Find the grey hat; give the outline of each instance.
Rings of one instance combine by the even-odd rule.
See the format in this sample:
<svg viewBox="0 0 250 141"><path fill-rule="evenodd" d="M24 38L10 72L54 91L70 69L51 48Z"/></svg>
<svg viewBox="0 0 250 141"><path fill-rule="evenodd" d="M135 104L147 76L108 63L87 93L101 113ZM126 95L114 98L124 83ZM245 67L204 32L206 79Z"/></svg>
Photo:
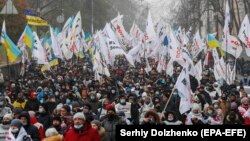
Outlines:
<svg viewBox="0 0 250 141"><path fill-rule="evenodd" d="M94 120L90 123L93 124L94 124L98 126L99 128L101 126L101 122L98 120Z"/></svg>
<svg viewBox="0 0 250 141"><path fill-rule="evenodd" d="M22 124L21 120L17 119L13 119L15 120L12 120L10 125L13 126L15 126L19 128L19 130L22 126Z"/></svg>

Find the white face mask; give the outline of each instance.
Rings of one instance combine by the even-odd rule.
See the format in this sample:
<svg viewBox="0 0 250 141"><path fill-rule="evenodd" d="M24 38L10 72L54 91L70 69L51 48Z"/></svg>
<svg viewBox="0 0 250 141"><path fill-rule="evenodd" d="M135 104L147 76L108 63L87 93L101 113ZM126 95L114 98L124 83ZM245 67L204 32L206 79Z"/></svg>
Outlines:
<svg viewBox="0 0 250 141"><path fill-rule="evenodd" d="M173 117L168 117L169 122L170 121L173 121Z"/></svg>
<svg viewBox="0 0 250 141"><path fill-rule="evenodd" d="M208 114L212 114L214 112L212 110L208 110Z"/></svg>
<svg viewBox="0 0 250 141"><path fill-rule="evenodd" d="M219 109L219 105L215 104L214 107L215 108L217 109L218 107Z"/></svg>
<svg viewBox="0 0 250 141"><path fill-rule="evenodd" d="M111 90L111 93L115 93L115 90Z"/></svg>
<svg viewBox="0 0 250 141"><path fill-rule="evenodd" d="M25 126L27 125L27 122L25 122L21 123Z"/></svg>
<svg viewBox="0 0 250 141"><path fill-rule="evenodd" d="M83 127L82 123L81 125L74 125L75 130L76 129L79 129Z"/></svg>
<svg viewBox="0 0 250 141"><path fill-rule="evenodd" d="M122 99L119 101L123 104L126 102L125 99Z"/></svg>
<svg viewBox="0 0 250 141"><path fill-rule="evenodd" d="M12 134L13 133L16 133L20 130L17 128L13 129L11 129Z"/></svg>

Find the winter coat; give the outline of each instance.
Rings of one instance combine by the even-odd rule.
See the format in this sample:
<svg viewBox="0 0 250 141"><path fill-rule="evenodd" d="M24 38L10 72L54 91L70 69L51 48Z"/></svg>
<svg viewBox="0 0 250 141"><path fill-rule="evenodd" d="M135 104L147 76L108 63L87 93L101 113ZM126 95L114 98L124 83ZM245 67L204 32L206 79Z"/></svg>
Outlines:
<svg viewBox="0 0 250 141"><path fill-rule="evenodd" d="M72 127L66 132L65 136L64 141L101 141L100 136L96 130L91 127L90 123L85 123L84 128L82 130L78 131L73 127Z"/></svg>
<svg viewBox="0 0 250 141"><path fill-rule="evenodd" d="M103 126L105 130L109 141L115 141L116 126L116 124L117 126L119 122L119 118L117 117L113 118L115 119L110 120L109 118L105 118L102 123L102 128Z"/></svg>
<svg viewBox="0 0 250 141"><path fill-rule="evenodd" d="M9 129L8 134L9 135L7 135L5 140L8 141L31 141L33 140L29 138L27 134L27 133L23 127L21 127L19 132L16 138L15 137L11 131L11 129ZM30 140L27 140L28 137Z"/></svg>
<svg viewBox="0 0 250 141"><path fill-rule="evenodd" d="M39 115L38 122L42 124L43 126L44 131L46 131L52 124L52 117L47 113L42 113Z"/></svg>
<svg viewBox="0 0 250 141"><path fill-rule="evenodd" d="M25 111L38 111L40 103L38 100L34 100L30 99L26 102L25 109L24 107Z"/></svg>
<svg viewBox="0 0 250 141"><path fill-rule="evenodd" d="M7 134L8 136L8 131L10 127L10 123L9 125L6 125L0 124L0 141L4 140L6 137Z"/></svg>
<svg viewBox="0 0 250 141"><path fill-rule="evenodd" d="M33 141L40 141L39 135L39 131L38 130L36 126L35 128L35 126L30 124L30 118L29 114L25 112L26 113L21 113L23 114L19 115L27 118L27 122L28 124L24 126L23 126L28 135L30 135Z"/></svg>

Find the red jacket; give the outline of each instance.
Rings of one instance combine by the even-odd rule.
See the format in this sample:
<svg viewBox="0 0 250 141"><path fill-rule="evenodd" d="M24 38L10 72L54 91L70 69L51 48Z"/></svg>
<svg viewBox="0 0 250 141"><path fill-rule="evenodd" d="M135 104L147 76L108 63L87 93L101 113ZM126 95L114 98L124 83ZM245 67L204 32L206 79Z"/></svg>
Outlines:
<svg viewBox="0 0 250 141"><path fill-rule="evenodd" d="M90 123L86 123L84 126L84 127L81 132L80 134L78 131L77 131L72 127L66 132L65 136L64 141L101 141L100 136L96 130L91 127Z"/></svg>

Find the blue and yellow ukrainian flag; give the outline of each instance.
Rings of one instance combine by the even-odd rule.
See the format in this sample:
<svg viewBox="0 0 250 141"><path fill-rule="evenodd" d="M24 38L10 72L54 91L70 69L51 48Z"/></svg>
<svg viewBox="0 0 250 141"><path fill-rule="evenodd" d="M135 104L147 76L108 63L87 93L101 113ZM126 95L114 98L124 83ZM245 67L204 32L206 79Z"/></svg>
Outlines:
<svg viewBox="0 0 250 141"><path fill-rule="evenodd" d="M34 45L34 38L31 28L30 29L29 25L26 25L24 33L24 39L23 40L26 45L30 48L33 49Z"/></svg>
<svg viewBox="0 0 250 141"><path fill-rule="evenodd" d="M46 21L40 17L39 17L35 14L29 10L25 9L24 12L26 16L27 21L29 25L40 26L48 26L49 25L47 21Z"/></svg>
<svg viewBox="0 0 250 141"><path fill-rule="evenodd" d="M48 65L43 65L41 68L42 73L44 71L45 71L49 70L51 66L52 67L55 66L59 64L58 59L58 57L57 59L53 53L52 56L52 57L49 61L49 65L47 66Z"/></svg>
<svg viewBox="0 0 250 141"><path fill-rule="evenodd" d="M222 49L220 42L216 39L214 35L210 34L208 34L207 39L208 43L208 47L212 49L214 48L218 48L220 52L221 56L224 56L224 51Z"/></svg>
<svg viewBox="0 0 250 141"><path fill-rule="evenodd" d="M85 35L85 42L87 43L91 41L91 33L87 32Z"/></svg>
<svg viewBox="0 0 250 141"><path fill-rule="evenodd" d="M21 53L20 49L16 46L13 42L5 32L2 32L2 37L4 42L3 43L7 51L7 55L10 62L14 62Z"/></svg>

